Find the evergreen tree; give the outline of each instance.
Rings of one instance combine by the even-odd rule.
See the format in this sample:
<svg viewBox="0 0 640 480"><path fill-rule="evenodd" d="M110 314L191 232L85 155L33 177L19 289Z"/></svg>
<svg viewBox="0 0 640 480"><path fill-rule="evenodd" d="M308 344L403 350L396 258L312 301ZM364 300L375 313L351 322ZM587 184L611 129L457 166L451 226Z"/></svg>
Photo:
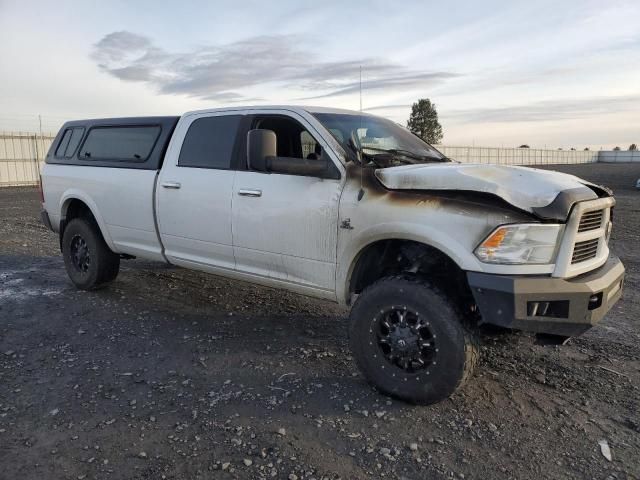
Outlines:
<svg viewBox="0 0 640 480"><path fill-rule="evenodd" d="M435 105L428 99L421 99L412 105L412 109L410 117L407 123L407 128L413 133L429 144L437 144L442 140L443 136L442 127L438 120L438 116Z"/></svg>

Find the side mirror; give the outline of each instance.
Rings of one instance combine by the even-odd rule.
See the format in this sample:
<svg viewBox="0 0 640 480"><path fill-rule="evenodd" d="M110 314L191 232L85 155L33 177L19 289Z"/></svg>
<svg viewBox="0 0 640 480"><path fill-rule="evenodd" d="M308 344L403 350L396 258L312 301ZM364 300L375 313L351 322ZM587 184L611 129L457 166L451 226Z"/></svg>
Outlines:
<svg viewBox="0 0 640 480"><path fill-rule="evenodd" d="M253 129L248 132L247 141L247 151L249 167L254 171L269 172L293 175L312 176L321 178L340 179L340 174L336 167L324 154L318 159L306 159L277 156L277 138L274 131L263 129Z"/></svg>
<svg viewBox="0 0 640 480"><path fill-rule="evenodd" d="M270 171L270 160L276 157L277 153L277 139L276 134L272 130L260 129L253 129L248 132L247 137L247 151L249 166L251 169L264 172Z"/></svg>

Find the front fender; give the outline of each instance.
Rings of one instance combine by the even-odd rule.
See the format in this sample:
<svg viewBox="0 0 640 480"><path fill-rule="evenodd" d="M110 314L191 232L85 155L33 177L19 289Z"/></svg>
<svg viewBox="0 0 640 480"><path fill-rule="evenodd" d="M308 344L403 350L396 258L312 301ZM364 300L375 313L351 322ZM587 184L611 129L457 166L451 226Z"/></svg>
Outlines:
<svg viewBox="0 0 640 480"><path fill-rule="evenodd" d="M336 282L338 300L342 303L348 303L350 279L360 255L369 245L382 240L407 240L421 243L437 249L449 257L463 270L481 271L482 268L479 261L469 249L468 245L463 244L450 236L427 225L407 222L390 222L378 224L360 231L349 238L339 258Z"/></svg>

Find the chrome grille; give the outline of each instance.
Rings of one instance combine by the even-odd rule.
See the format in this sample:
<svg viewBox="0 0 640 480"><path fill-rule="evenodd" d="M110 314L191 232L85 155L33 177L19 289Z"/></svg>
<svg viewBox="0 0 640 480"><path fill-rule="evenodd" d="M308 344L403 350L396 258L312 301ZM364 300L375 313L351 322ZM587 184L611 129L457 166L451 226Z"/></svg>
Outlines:
<svg viewBox="0 0 640 480"><path fill-rule="evenodd" d="M588 231L595 230L601 227L602 222L603 218L603 210L597 210L593 211L587 212L582 215L579 223L578 230L579 233Z"/></svg>
<svg viewBox="0 0 640 480"><path fill-rule="evenodd" d="M599 243L600 238L594 238L594 239L578 242L575 244L573 252L572 259L571 263L574 264L578 263L595 258L597 254Z"/></svg>

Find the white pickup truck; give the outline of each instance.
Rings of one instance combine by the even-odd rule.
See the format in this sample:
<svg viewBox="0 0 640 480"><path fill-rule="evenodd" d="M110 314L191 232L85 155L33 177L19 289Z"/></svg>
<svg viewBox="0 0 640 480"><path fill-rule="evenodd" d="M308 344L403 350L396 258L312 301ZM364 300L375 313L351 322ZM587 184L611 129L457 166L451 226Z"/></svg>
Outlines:
<svg viewBox="0 0 640 480"><path fill-rule="evenodd" d="M280 106L220 109L191 112L182 116L71 121L62 127L48 153L42 174L43 222L58 234L68 275L79 289L92 290L115 280L122 258L139 257L292 291L351 306L349 333L354 358L367 379L381 391L410 402L426 404L442 400L461 387L479 358L473 330L483 323L565 337L579 335L597 323L621 296L625 267L608 249L614 200L609 190L567 174L520 167L455 163L392 121L345 110Z"/></svg>

